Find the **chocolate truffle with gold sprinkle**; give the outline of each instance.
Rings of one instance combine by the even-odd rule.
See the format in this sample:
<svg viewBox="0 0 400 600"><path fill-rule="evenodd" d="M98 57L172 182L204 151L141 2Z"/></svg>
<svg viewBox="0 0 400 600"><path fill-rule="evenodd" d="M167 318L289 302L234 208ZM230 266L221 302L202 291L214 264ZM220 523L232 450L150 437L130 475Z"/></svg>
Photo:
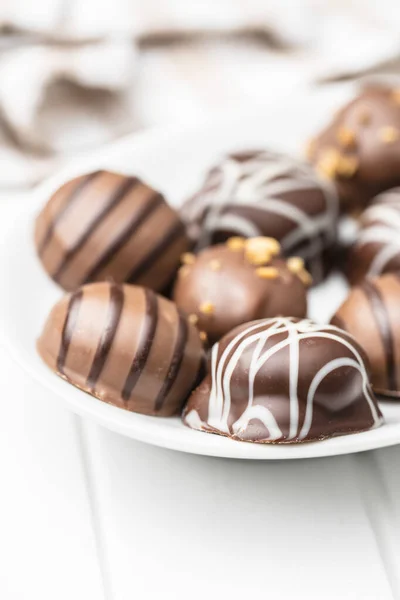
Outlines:
<svg viewBox="0 0 400 600"><path fill-rule="evenodd" d="M309 144L308 155L320 174L336 184L344 209L352 212L364 207L374 195L400 184L400 89L374 86L366 88L354 99L340 110L334 117L332 122Z"/></svg>
<svg viewBox="0 0 400 600"><path fill-rule="evenodd" d="M173 294L173 298L179 307L207 338L210 343L214 343L233 328L246 322L256 319L281 315L286 316L305 317L307 309L306 290L313 280L305 268L303 259L296 257L285 259L280 256L281 246L275 239L266 237L249 238L233 237L224 244L213 246L202 251L196 256L186 253L182 258L184 264L179 271Z"/></svg>

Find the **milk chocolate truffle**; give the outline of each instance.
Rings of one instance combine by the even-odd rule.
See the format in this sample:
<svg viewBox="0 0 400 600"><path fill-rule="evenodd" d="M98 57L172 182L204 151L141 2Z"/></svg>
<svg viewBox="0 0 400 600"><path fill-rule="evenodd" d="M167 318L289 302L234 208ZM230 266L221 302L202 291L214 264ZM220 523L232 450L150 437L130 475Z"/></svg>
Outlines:
<svg viewBox="0 0 400 600"><path fill-rule="evenodd" d="M145 288L101 282L87 285L65 297L53 307L37 345L40 355L46 364L58 375L77 387L103 401L134 412L158 416L170 416L178 413L197 381L204 359L203 350L198 331L181 315L173 303Z"/></svg>
<svg viewBox="0 0 400 600"><path fill-rule="evenodd" d="M183 224L177 214L166 202L163 196L135 177L131 177L106 171L100 171L72 179L57 190L37 218L35 232L35 241L38 254L47 273L67 291L72 291L85 283L104 280L112 280L117 283L127 282L140 284L156 291L162 290L172 280L179 265L179 256L187 249L188 243Z"/></svg>
<svg viewBox="0 0 400 600"><path fill-rule="evenodd" d="M231 236L253 237L264 236L276 238L280 242L284 256L299 255L304 259L315 281L322 279L324 270L324 258L335 242L338 211L338 201L334 187L327 180L319 179L310 166L287 156L267 151L250 151L228 155L209 172L199 192L185 203L181 213L188 226L188 232L195 244L195 250L226 241Z"/></svg>
<svg viewBox="0 0 400 600"><path fill-rule="evenodd" d="M400 188L394 188L377 196L370 205L362 214L360 220L360 228L357 239L350 252L347 269L348 277L352 284L357 284L365 278L375 277L388 272L400 272Z"/></svg>
<svg viewBox="0 0 400 600"><path fill-rule="evenodd" d="M372 280L365 280L359 287L355 287L332 319L332 323L351 333L367 353L372 371L371 382L376 393L400 398L400 279L398 275L388 274Z"/></svg>
<svg viewBox="0 0 400 600"><path fill-rule="evenodd" d="M385 190L400 184L400 90L384 87L370 87L362 92L336 114L332 122L309 145L309 157L316 167L318 172L336 184L344 208L351 211L357 210L365 206L372 197Z"/></svg>
<svg viewBox="0 0 400 600"><path fill-rule="evenodd" d="M370 386L368 371L363 352L354 339L348 333L330 325L320 326L309 320L277 318L257 321L240 326L223 338L212 350L211 373L192 394L185 409L183 419L185 424L197 430L214 433L245 441L261 443L295 443L315 440L372 429L382 424L382 416Z"/></svg>
<svg viewBox="0 0 400 600"><path fill-rule="evenodd" d="M286 316L305 317L307 310L306 288L311 284L311 277L305 269L303 260L296 256L287 260L279 258L280 244L272 238L260 237L247 239L233 236L224 244L213 246L202 251L196 256L187 253L183 257L184 264L179 273L174 290L173 297L178 306L201 331L205 333L211 344L237 326L256 319L281 315Z"/></svg>

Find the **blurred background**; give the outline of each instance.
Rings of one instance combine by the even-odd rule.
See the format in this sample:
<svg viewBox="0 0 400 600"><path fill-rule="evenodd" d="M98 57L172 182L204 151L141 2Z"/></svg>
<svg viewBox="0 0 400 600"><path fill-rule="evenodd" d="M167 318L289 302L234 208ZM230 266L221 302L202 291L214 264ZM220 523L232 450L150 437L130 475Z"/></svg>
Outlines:
<svg viewBox="0 0 400 600"><path fill-rule="evenodd" d="M397 73L400 68L400 3L395 0L224 0L28 0L0 0L0 190L19 190L32 186L67 160L133 131L166 123L192 121L209 114L239 110L260 111L271 96L294 94L302 86L332 86L373 73Z"/></svg>

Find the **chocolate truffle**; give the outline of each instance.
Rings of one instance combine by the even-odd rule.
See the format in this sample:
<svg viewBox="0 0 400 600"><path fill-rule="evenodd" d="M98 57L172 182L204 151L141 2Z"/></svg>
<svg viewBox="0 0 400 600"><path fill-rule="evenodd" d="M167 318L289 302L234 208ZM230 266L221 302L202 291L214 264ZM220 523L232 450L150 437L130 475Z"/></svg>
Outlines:
<svg viewBox="0 0 400 600"><path fill-rule="evenodd" d="M189 236L194 240L196 250L225 241L232 236L252 237L263 236L276 238L280 243L285 256L296 254L304 258L315 281L319 281L323 277L325 253L335 244L338 207L336 192L330 182L318 178L310 166L287 156L266 151L250 151L228 155L208 173L200 191L183 206L181 214L188 225Z"/></svg>
<svg viewBox="0 0 400 600"><path fill-rule="evenodd" d="M139 413L158 416L170 416L178 413L197 381L204 361L204 356L198 330L181 315L173 303L146 288L102 282L86 285L59 301L51 311L37 345L40 356L48 366L60 376L77 387L108 403Z"/></svg>
<svg viewBox="0 0 400 600"><path fill-rule="evenodd" d="M371 382L376 393L400 398L400 279L398 275L388 274L378 278L364 281L360 286L352 289L348 297L332 319L332 323L351 333L367 353L372 371Z"/></svg>
<svg viewBox="0 0 400 600"><path fill-rule="evenodd" d="M311 277L305 269L303 260L297 256L287 260L279 258L280 246L276 239L263 237L249 238L232 237L224 244L213 246L202 251L196 256L187 253L183 257L184 264L179 272L173 293L173 297L178 306L200 330L206 334L210 343L217 341L235 327L252 320L281 315L286 316L305 317L307 310L306 289L311 283Z"/></svg>
<svg viewBox="0 0 400 600"><path fill-rule="evenodd" d="M357 239L350 252L347 269L348 277L352 284L357 284L365 278L375 277L388 272L400 272L400 188L395 188L377 196L372 203L362 214L360 220L361 227L358 233Z"/></svg>
<svg viewBox="0 0 400 600"><path fill-rule="evenodd" d="M320 173L336 184L344 209L352 211L357 210L365 206L372 197L385 190L400 184L400 90L384 87L371 87L366 89L337 113L330 124L309 144L309 157Z"/></svg>
<svg viewBox="0 0 400 600"><path fill-rule="evenodd" d="M211 373L192 394L184 411L183 419L185 424L197 430L219 434L240 440L261 443L297 443L368 430L381 424L382 416L370 386L368 369L363 352L351 335L331 325L320 326L311 321L288 318L276 318L252 322L236 328L212 348Z"/></svg>
<svg viewBox="0 0 400 600"><path fill-rule="evenodd" d="M183 224L175 211L166 202L163 196L135 177L131 177L106 171L100 171L72 179L57 190L37 218L35 232L35 241L38 254L47 273L67 291L73 291L85 283L104 280L111 280L117 283L127 282L140 284L156 291L162 290L173 278L179 265L180 255L187 249L188 243Z"/></svg>

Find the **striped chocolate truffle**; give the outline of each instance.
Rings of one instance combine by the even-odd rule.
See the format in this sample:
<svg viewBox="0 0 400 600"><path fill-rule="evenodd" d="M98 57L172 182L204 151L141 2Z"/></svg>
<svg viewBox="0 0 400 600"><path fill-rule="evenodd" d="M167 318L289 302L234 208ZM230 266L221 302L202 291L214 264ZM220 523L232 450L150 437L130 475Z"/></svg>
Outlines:
<svg viewBox="0 0 400 600"><path fill-rule="evenodd" d="M350 334L331 325L318 325L310 320L289 318L276 318L251 322L235 329L212 348L210 373L190 397L183 416L185 425L198 430L223 435L238 440L261 443L298 443L369 430L382 424L382 416L370 386L368 368L363 350Z"/></svg>
<svg viewBox="0 0 400 600"><path fill-rule="evenodd" d="M196 251L224 241L233 236L252 237L264 236L278 239L285 256L298 255L304 259L313 279L317 282L322 279L331 257L332 249L336 241L336 230L338 215L338 200L333 184L317 177L312 167L303 162L282 154L260 150L230 154L208 172L201 189L182 206L181 214L188 226L189 235L194 242Z"/></svg>
<svg viewBox="0 0 400 600"><path fill-rule="evenodd" d="M175 304L148 289L137 286L101 282L86 285L60 300L51 311L37 344L38 352L46 364L61 377L86 392L105 402L142 414L161 416L170 416L178 413L195 385L204 364L204 354L198 331L179 312Z"/></svg>
<svg viewBox="0 0 400 600"><path fill-rule="evenodd" d="M352 334L367 353L372 371L371 382L376 393L400 398L400 277L395 274L387 274L377 278L365 280L358 286L353 288L345 301L336 313L331 322Z"/></svg>
<svg viewBox="0 0 400 600"><path fill-rule="evenodd" d="M183 224L176 212L167 204L163 196L137 178L106 171L99 171L78 177L66 183L57 190L37 217L35 231L35 243L39 257L47 273L65 290L73 291L85 283L106 280L139 284L157 291L163 290L172 280L178 267L181 254L187 249L188 241Z"/></svg>
<svg viewBox="0 0 400 600"><path fill-rule="evenodd" d="M394 188L377 196L363 213L360 218L360 228L356 241L351 249L348 262L347 275L352 284L357 284L366 278L376 277L386 273L395 272L400 272L400 188Z"/></svg>

